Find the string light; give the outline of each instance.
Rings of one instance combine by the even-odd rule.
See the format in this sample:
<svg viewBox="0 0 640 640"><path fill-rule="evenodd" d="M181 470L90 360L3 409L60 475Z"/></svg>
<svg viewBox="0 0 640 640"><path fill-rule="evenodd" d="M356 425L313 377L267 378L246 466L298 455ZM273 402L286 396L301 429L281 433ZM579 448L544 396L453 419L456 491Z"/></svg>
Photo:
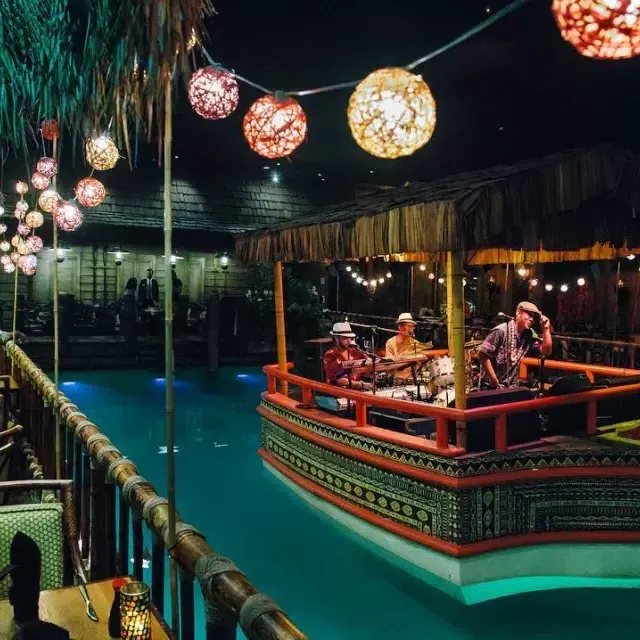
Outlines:
<svg viewBox="0 0 640 640"><path fill-rule="evenodd" d="M529 271L524 267L520 267L518 270L518 274L521 278L525 278L528 275Z"/></svg>
<svg viewBox="0 0 640 640"><path fill-rule="evenodd" d="M2 223L0 223L0 233L3 234L7 231L7 225Z"/></svg>
<svg viewBox="0 0 640 640"><path fill-rule="evenodd" d="M50 179L56 174L58 169L56 161L52 158L47 157L43 157L36 163L36 172Z"/></svg>
<svg viewBox="0 0 640 640"><path fill-rule="evenodd" d="M29 188L27 183L23 181L17 181L15 185L15 189L18 194L22 196L28 192Z"/></svg>
<svg viewBox="0 0 640 640"><path fill-rule="evenodd" d="M385 278L384 277L380 277L378 280L379 283L382 284L385 282Z"/></svg>
<svg viewBox="0 0 640 640"><path fill-rule="evenodd" d="M422 264L419 267L420 271L425 271L426 269L426 265Z"/></svg>
<svg viewBox="0 0 640 640"><path fill-rule="evenodd" d="M347 266L346 269L347 272L351 272L352 271L352 267L351 266Z"/></svg>
<svg viewBox="0 0 640 640"><path fill-rule="evenodd" d="M357 274L358 273L352 272L351 275L352 278L355 279L358 277Z"/></svg>
<svg viewBox="0 0 640 640"><path fill-rule="evenodd" d="M67 201L60 201L56 206L53 212L53 220L62 231L74 231L81 226L83 218L82 214L78 207Z"/></svg>
<svg viewBox="0 0 640 640"><path fill-rule="evenodd" d="M445 279L441 277L441 278L438 279L438 283L440 284L444 284L445 280Z"/></svg>
<svg viewBox="0 0 640 640"><path fill-rule="evenodd" d="M191 77L188 87L188 97L191 104L196 113L205 119L214 120L226 118L234 112L238 105L239 99L239 89L237 81L231 74L222 69L211 66L207 66L196 71Z"/></svg>
<svg viewBox="0 0 640 640"><path fill-rule="evenodd" d="M392 277L392 274L389 270L386 274L386 278L389 279L393 278Z"/></svg>
<svg viewBox="0 0 640 640"><path fill-rule="evenodd" d="M532 287L536 287L538 284L538 280L534 278L530 282L530 286Z"/></svg>
<svg viewBox="0 0 640 640"><path fill-rule="evenodd" d="M78 200L82 205L89 208L100 205L106 197L106 190L103 184L98 180L92 177L88 177L80 180L75 187L75 193Z"/></svg>
<svg viewBox="0 0 640 640"><path fill-rule="evenodd" d="M633 261L636 257L634 254L628 254L630 255L626 256L629 261Z"/></svg>
<svg viewBox="0 0 640 640"><path fill-rule="evenodd" d="M33 229L38 228L44 224L44 218L41 212L37 210L33 210L26 215L25 222L27 226Z"/></svg>
<svg viewBox="0 0 640 640"><path fill-rule="evenodd" d="M56 191L48 189L42 192L38 200L38 204L42 210L48 213L52 213L56 205L61 199L59 195Z"/></svg>
<svg viewBox="0 0 640 640"><path fill-rule="evenodd" d="M87 140L86 147L86 158L88 163L95 169L100 171L112 169L119 158L119 152L113 140L108 136L104 135L100 135Z"/></svg>
<svg viewBox="0 0 640 640"><path fill-rule="evenodd" d="M31 182L35 189L40 190L44 190L49 186L50 182L50 178L36 171L31 178Z"/></svg>
<svg viewBox="0 0 640 640"><path fill-rule="evenodd" d="M585 285L586 283L586 282L585 278L581 277L577 279L577 285L581 287Z"/></svg>
<svg viewBox="0 0 640 640"><path fill-rule="evenodd" d="M435 275L432 271L428 276L429 280L433 280L435 279Z"/></svg>
<svg viewBox="0 0 640 640"><path fill-rule="evenodd" d="M562 284L560 287L560 291L564 293L566 293L567 292L569 287L568 286L567 284Z"/></svg>
<svg viewBox="0 0 640 640"><path fill-rule="evenodd" d="M550 283L545 285L545 289L547 292L551 292L553 289L554 288L552 284L551 285Z"/></svg>

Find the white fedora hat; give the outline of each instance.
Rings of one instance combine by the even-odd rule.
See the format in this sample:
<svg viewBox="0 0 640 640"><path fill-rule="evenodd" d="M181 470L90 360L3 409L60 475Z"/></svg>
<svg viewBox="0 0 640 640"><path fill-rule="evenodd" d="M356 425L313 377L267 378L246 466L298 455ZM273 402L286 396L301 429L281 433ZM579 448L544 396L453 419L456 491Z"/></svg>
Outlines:
<svg viewBox="0 0 640 640"><path fill-rule="evenodd" d="M329 333L333 336L340 337L345 337L354 338L355 334L352 330L350 324L347 322L338 322L333 325L333 330Z"/></svg>
<svg viewBox="0 0 640 640"><path fill-rule="evenodd" d="M397 326L399 324L407 323L415 325L417 324L413 319L411 313L406 312L400 314L396 322Z"/></svg>

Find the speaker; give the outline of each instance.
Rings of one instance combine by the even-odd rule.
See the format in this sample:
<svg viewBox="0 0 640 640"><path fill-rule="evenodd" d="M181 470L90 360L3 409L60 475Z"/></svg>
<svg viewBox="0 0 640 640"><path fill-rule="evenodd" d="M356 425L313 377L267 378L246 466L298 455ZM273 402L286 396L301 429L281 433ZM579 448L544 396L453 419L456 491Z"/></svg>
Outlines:
<svg viewBox="0 0 640 640"><path fill-rule="evenodd" d="M574 375L560 377L555 380L550 388L546 391L545 395L553 396L584 392L592 388L592 384L588 377L584 374L578 374Z"/></svg>
<svg viewBox="0 0 640 640"><path fill-rule="evenodd" d="M534 399L535 395L533 391L524 387L512 387L508 388L473 392L467 395L467 408L470 409L524 401ZM509 415L507 419L507 445L511 446L539 440L541 436L539 416L537 410ZM477 452L495 449L495 418L478 420L467 423L467 444L466 448L468 452ZM449 441L455 444L455 422L449 425ZM455 402L450 402L449 407L455 406Z"/></svg>

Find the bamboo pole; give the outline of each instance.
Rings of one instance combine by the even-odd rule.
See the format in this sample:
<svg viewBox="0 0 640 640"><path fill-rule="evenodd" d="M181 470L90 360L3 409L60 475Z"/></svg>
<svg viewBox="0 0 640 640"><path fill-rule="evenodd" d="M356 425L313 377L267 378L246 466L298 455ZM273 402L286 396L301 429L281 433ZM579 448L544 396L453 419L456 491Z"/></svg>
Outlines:
<svg viewBox="0 0 640 640"><path fill-rule="evenodd" d="M58 232L57 225L53 219L53 281L52 285L53 297L54 343L54 374L55 396L53 405L55 436L56 479L61 479L62 475L61 444L60 421L58 409L59 401L59 321L58 286ZM53 154L54 160L58 161L57 153L58 151L58 137L56 136L53 141ZM53 189L57 190L57 174L53 175Z"/></svg>
<svg viewBox="0 0 640 640"><path fill-rule="evenodd" d="M274 290L275 312L276 327L277 353L279 367L281 371L287 372L287 355L284 308L283 289L283 276L282 261L277 261L274 265ZM280 386L280 392L285 395L288 395L288 383L282 379Z"/></svg>
<svg viewBox="0 0 640 640"><path fill-rule="evenodd" d="M13 309L13 319L12 323L13 339L16 343L17 312L18 283L18 275L19 269L16 263L14 274L14 286ZM13 357L11 360L11 378L14 374L14 367L15 363Z"/></svg>
<svg viewBox="0 0 640 640"><path fill-rule="evenodd" d="M448 252L447 259L447 288L449 293L447 302L450 313L449 353L453 354L454 364L455 409L466 409L466 373L465 350L465 325L463 279L464 275L463 260L465 255L461 252ZM456 445L466 447L467 434L465 422L456 422Z"/></svg>
<svg viewBox="0 0 640 640"><path fill-rule="evenodd" d="M167 446L168 506L169 511L168 530L168 549L173 550L176 540L176 503L174 439L174 364L173 341L173 290L171 274L172 234L171 170L172 136L172 75L167 71L165 90L164 155L164 247L165 289L165 415ZM177 593L177 566L174 556L170 555L171 622L174 633L178 633L179 627Z"/></svg>

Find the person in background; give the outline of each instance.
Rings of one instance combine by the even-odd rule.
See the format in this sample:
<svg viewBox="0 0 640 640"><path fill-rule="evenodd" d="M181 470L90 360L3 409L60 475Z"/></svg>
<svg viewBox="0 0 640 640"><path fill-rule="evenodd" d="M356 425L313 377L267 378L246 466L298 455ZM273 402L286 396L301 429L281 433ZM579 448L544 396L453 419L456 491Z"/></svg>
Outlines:
<svg viewBox="0 0 640 640"><path fill-rule="evenodd" d="M527 355L542 355L547 356L551 353L552 345L550 322L548 318L542 314L536 305L530 302L520 302L517 307L515 318L496 326L486 338L479 349L479 358L482 370L481 381L484 387L494 388L518 386L519 366L523 358ZM537 320L542 331L542 338L535 334L532 328Z"/></svg>
<svg viewBox="0 0 640 640"><path fill-rule="evenodd" d="M159 288L157 280L153 276L153 271L150 267L147 271L147 277L140 282L138 290L138 301L142 308L144 309L157 306L159 299Z"/></svg>
<svg viewBox="0 0 640 640"><path fill-rule="evenodd" d="M137 358L137 343L136 336L137 308L135 295L137 284L136 278L131 278L126 282L125 290L119 302L120 329L121 333L125 338L127 346Z"/></svg>
<svg viewBox="0 0 640 640"><path fill-rule="evenodd" d="M334 344L332 348L326 351L323 360L324 369L326 382L338 386L365 391L372 389L372 384L361 380L359 373L354 372L350 374L348 370L342 366L342 362L352 360L368 359L367 355L352 343L355 336L348 322L338 322L333 325L333 329L330 333L334 339Z"/></svg>

